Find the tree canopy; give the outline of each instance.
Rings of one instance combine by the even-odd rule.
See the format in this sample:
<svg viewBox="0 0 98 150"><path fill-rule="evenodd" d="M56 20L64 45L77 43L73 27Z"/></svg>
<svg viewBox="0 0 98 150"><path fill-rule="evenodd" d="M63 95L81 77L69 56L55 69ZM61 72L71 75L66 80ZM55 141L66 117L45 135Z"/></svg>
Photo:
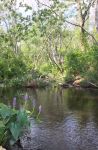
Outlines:
<svg viewBox="0 0 98 150"><path fill-rule="evenodd" d="M74 78L79 75L83 77L88 80L90 80L94 82L98 82L97 72L98 60L97 58L98 54L97 50L98 46L98 38L97 34L98 30L98 0L69 0L65 1L61 0L49 0L47 4L45 1L35 0L36 5L36 9L34 9L34 4L30 5L26 3L26 4L21 1L15 0L0 0L0 61L0 81L3 82L9 83L9 79L11 84L31 79L38 77L34 72L38 72L39 76L45 75L52 79L59 80L57 81L64 80L70 78ZM94 17L95 23L92 27L91 31L89 30L90 26L91 19L90 15L90 11L93 6L94 8Z"/></svg>

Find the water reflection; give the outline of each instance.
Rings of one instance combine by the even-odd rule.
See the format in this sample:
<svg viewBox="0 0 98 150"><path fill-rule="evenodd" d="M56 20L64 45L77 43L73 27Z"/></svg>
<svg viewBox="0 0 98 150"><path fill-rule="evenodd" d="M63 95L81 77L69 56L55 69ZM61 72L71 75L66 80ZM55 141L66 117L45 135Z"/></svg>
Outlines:
<svg viewBox="0 0 98 150"><path fill-rule="evenodd" d="M25 105L26 109L32 110L33 106L34 107L38 110L38 109L41 104L42 108L41 117L42 122L40 124L36 123L32 118L31 136L31 140L25 144L25 148L29 149L28 147L33 150L35 147L39 147L39 149L46 150L98 150L98 91L96 90L86 90L88 91L77 89L78 90L73 89L69 89L63 90L59 88L51 89L52 88L47 88L43 90L30 90L22 89L18 90L14 89L10 89L0 90L0 94L1 102L5 103L8 105L12 105L13 97L17 97L17 102L16 107L19 108ZM27 97L28 95L28 99L27 101ZM25 100L24 98L25 95Z"/></svg>

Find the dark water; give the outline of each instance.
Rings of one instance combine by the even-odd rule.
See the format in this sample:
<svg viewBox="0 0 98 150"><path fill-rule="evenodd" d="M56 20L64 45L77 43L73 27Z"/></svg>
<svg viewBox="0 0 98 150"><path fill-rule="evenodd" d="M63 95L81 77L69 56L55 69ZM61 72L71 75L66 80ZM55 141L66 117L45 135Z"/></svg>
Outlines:
<svg viewBox="0 0 98 150"><path fill-rule="evenodd" d="M42 122L38 123L33 119L31 121L32 123L31 128L31 132L29 136L30 137L25 137L25 142L24 146L26 150L32 150L36 149L43 150L98 150L98 90L68 89L63 90L59 88L51 89L53 88L46 88L48 89L40 90L26 90L20 89L22 90L8 89L6 90L0 89L0 92L1 102L5 103L8 105L12 105L12 101L13 97L17 97L17 108L21 108L23 106L27 107L25 108L31 110L32 110L34 103L35 103L37 111L40 104L41 106L42 104L42 111L40 117ZM26 100L23 100L25 95L27 95L30 97Z"/></svg>

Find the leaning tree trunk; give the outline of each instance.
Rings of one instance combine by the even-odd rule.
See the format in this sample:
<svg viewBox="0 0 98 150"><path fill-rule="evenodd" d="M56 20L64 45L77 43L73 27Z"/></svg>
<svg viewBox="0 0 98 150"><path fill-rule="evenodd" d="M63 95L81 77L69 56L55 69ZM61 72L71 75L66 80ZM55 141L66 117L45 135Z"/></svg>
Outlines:
<svg viewBox="0 0 98 150"><path fill-rule="evenodd" d="M97 0L96 4L95 17L95 22L97 33L98 31L98 0Z"/></svg>

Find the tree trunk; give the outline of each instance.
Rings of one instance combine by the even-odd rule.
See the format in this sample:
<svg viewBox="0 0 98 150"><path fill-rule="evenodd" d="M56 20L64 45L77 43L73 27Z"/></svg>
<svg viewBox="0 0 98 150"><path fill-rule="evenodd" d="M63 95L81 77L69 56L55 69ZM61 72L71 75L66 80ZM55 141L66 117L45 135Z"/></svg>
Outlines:
<svg viewBox="0 0 98 150"><path fill-rule="evenodd" d="M81 46L84 51L85 45L85 33L84 29L85 23L85 18L82 11L81 0L77 0L78 16L78 22L80 23L77 23L81 26L80 33Z"/></svg>
<svg viewBox="0 0 98 150"><path fill-rule="evenodd" d="M97 33L98 31L98 0L97 0L96 4L95 17L95 22Z"/></svg>

